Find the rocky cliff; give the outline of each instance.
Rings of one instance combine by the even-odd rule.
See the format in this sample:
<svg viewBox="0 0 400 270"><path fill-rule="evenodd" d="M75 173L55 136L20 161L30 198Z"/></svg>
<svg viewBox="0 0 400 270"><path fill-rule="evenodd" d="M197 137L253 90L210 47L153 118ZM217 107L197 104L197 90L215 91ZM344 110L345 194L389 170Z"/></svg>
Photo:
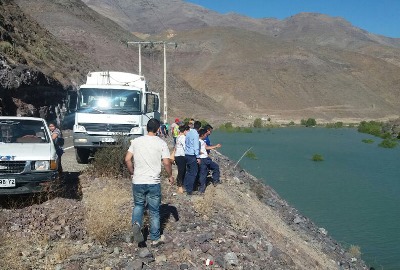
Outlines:
<svg viewBox="0 0 400 270"><path fill-rule="evenodd" d="M87 59L61 42L40 26L20 9L13 1L7 0L0 2L0 102L1 115L39 116L51 120L55 120L58 107L62 107L66 97L67 90L76 87L77 83L84 75L85 68L92 66Z"/></svg>

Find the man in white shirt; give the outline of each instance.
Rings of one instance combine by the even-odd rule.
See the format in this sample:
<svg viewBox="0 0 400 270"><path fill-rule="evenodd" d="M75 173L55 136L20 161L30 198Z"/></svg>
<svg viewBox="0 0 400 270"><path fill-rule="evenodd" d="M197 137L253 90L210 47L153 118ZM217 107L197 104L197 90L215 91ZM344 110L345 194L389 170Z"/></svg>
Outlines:
<svg viewBox="0 0 400 270"><path fill-rule="evenodd" d="M143 224L143 215L146 202L150 213L150 238L152 241L152 246L156 246L163 243L163 237L160 236L160 220L159 209L161 202L161 186L160 181L161 165L163 164L168 174L170 185L174 180L172 173L172 166L169 158L170 154L166 142L156 135L160 127L160 122L155 118L148 120L147 127L148 134L137 138L132 141L125 157L125 163L132 177L132 186L134 201L134 207L132 215L133 236L135 241L139 243L145 241L141 232L141 228Z"/></svg>

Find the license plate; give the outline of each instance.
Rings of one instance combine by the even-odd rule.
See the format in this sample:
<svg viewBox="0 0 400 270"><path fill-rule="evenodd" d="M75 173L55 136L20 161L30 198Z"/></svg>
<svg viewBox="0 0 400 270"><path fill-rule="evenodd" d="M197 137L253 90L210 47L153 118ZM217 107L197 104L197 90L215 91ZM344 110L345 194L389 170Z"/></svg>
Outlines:
<svg viewBox="0 0 400 270"><path fill-rule="evenodd" d="M101 142L115 142L114 138L103 138L102 137Z"/></svg>
<svg viewBox="0 0 400 270"><path fill-rule="evenodd" d="M16 183L15 184L15 179L0 179L0 187L15 187Z"/></svg>

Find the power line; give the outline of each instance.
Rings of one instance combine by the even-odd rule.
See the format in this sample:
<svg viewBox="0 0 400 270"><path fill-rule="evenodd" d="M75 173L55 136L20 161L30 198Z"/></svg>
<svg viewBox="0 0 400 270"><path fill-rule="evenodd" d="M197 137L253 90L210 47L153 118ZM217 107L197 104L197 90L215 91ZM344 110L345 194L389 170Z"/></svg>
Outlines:
<svg viewBox="0 0 400 270"><path fill-rule="evenodd" d="M149 44L152 46L155 44L161 44L163 45L164 53L164 118L163 116L164 123L167 123L168 119L168 115L167 96L167 81L166 72L167 67L166 60L166 45L174 45L176 49L178 43L173 42L157 41L128 41L127 44L138 44L139 46L139 75L141 75L141 45L144 44Z"/></svg>
<svg viewBox="0 0 400 270"><path fill-rule="evenodd" d="M168 30L164 23L162 21L158 15L157 17L157 14L150 4L148 0L145 0L145 1L150 8L153 12L155 16L161 24L163 27L166 32Z"/></svg>
<svg viewBox="0 0 400 270"><path fill-rule="evenodd" d="M132 24L134 24L132 20L129 16L125 11L125 9L120 6L122 5L120 5L118 0L113 0L113 1L119 8L122 12L128 19Z"/></svg>

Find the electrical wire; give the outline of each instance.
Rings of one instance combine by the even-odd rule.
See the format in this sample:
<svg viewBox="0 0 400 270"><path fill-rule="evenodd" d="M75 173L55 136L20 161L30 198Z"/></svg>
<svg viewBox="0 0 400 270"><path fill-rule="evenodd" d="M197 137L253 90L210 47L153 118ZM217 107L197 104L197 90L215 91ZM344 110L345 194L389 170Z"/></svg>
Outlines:
<svg viewBox="0 0 400 270"><path fill-rule="evenodd" d="M153 8L150 4L148 0L145 0L145 1L149 7L153 12L155 16L161 24L163 27L166 32L168 30L164 23L162 21Z"/></svg>

